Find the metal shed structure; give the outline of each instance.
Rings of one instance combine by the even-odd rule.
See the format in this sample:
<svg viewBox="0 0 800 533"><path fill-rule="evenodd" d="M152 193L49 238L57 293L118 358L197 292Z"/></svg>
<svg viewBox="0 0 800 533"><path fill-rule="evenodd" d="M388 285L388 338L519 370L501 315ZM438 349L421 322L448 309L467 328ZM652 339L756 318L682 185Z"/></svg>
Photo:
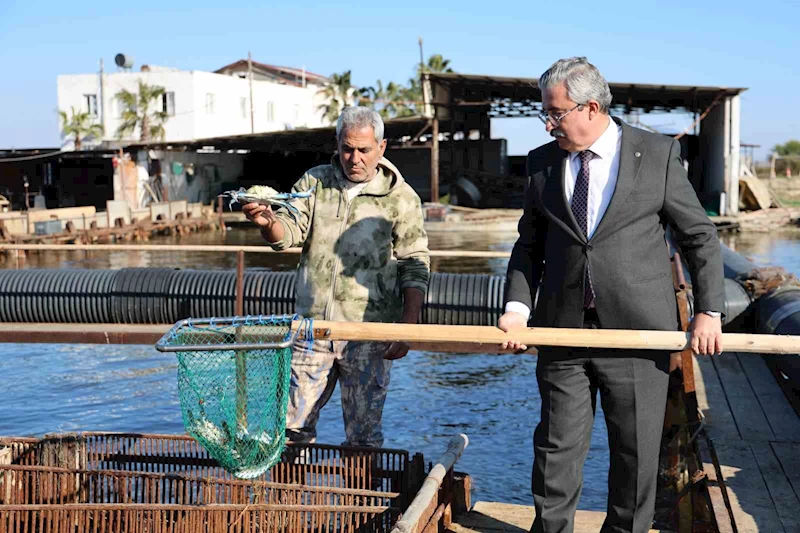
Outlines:
<svg viewBox="0 0 800 533"><path fill-rule="evenodd" d="M508 156L505 139L492 139L491 118L535 117L541 111L541 94L536 79L450 73L427 73L423 81L424 95L423 116L392 119L385 121L385 137L390 141L387 155L399 168L424 201L440 199L440 192L456 192L461 204L488 207L521 207L523 187L525 183L524 156ZM738 211L738 192L740 133L740 94L744 88L610 83L613 98L612 112L616 114L680 111L694 116L694 122L687 132L677 132L686 166L698 196L710 212L734 214ZM329 161L336 147L334 126L190 140L179 142L129 146L128 150L152 149L168 168L172 162L203 164L198 158L213 159L220 183L245 185L263 182L286 189L307 169ZM208 194L217 194L209 187Z"/></svg>
<svg viewBox="0 0 800 533"><path fill-rule="evenodd" d="M612 114L680 111L695 115L692 135L679 134L682 138L682 150L693 183L702 201L720 201L719 210L732 214L738 212L738 194L740 131L740 93L747 89L741 88L642 84L629 83L609 83L613 97ZM469 139L490 139L490 118L521 117L535 117L541 110L541 95L537 79L451 73L430 73L425 75L431 105L426 106L426 113L431 119L433 132L442 130L438 122L446 122L450 128L441 136L434 135L431 145L432 162L439 160L439 138L449 141L450 161L457 159L452 152L467 149ZM431 172L432 188L437 189L439 166L432 163ZM449 179L453 180L459 169L452 167ZM479 165L483 167L483 158L479 157Z"/></svg>

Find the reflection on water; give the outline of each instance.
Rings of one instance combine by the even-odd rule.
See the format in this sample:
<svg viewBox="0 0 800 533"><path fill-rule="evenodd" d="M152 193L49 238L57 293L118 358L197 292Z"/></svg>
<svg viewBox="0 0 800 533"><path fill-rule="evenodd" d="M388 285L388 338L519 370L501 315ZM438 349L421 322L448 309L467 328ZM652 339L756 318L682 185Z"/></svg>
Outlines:
<svg viewBox="0 0 800 533"><path fill-rule="evenodd" d="M465 432L471 442L457 468L473 476L473 499L531 504L532 433L539 418L539 395L535 376L536 360L534 356L412 353L394 364L385 414L386 446L424 453L427 460L436 460L453 434ZM0 371L4 386L0 435L41 435L48 432L85 430L183 433L176 387L176 363L173 355L159 353L148 346L28 345L0 344ZM157 266L212 269L235 269L235 254L184 252L95 252L48 252L29 255L22 268L111 268ZM608 460L606 428L599 415L594 426L592 444L585 468L585 484L580 505L582 509L605 510ZM446 234L429 234L431 249L511 250L516 234ZM506 259L447 259L434 262L436 271L505 274ZM334 395L323 413L318 427L320 442L340 443L344 438L339 395ZM298 256L247 254L247 266L284 270L295 267ZM227 233L224 244L259 244L258 231L235 229ZM221 235L194 234L179 241L190 244L221 244ZM158 238L153 244L177 243L178 239ZM3 268L15 268L17 261L6 259Z"/></svg>
<svg viewBox="0 0 800 533"><path fill-rule="evenodd" d="M733 249L759 266L780 266L800 277L800 229L786 229L767 233L741 233L721 236L721 242Z"/></svg>

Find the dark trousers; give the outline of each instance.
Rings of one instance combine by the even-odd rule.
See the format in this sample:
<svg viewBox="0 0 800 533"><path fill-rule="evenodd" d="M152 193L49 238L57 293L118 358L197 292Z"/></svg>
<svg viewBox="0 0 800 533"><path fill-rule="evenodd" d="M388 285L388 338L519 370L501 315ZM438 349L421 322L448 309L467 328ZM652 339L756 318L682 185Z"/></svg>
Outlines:
<svg viewBox="0 0 800 533"><path fill-rule="evenodd" d="M570 349L547 350L540 352L537 369L537 378L542 399L541 420L534 433L534 461L532 484L536 514L531 531L535 533L572 533L583 480L583 465L589 449L598 390L607 425L610 457L607 515L601 533L646 533L651 525L654 512L659 453L668 385L669 354L665 352L622 350ZM583 328L598 328L597 314L587 310Z"/></svg>

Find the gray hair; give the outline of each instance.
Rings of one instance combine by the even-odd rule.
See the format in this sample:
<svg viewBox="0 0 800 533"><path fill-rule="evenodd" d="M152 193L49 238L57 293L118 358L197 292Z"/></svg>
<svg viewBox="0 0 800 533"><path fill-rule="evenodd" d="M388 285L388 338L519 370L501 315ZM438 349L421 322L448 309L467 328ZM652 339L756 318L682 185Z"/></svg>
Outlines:
<svg viewBox="0 0 800 533"><path fill-rule="evenodd" d="M608 114L612 100L612 95L607 82L596 67L589 62L585 57L571 57L556 61L539 79L539 90L550 89L564 83L569 99L578 104L585 104L592 100L599 102L601 112Z"/></svg>
<svg viewBox="0 0 800 533"><path fill-rule="evenodd" d="M355 107L345 107L338 119L336 127L336 133L337 139L341 137L342 132L351 128L361 128L369 126L373 128L376 142L380 143L384 137L384 124L380 114L373 110L362 106Z"/></svg>

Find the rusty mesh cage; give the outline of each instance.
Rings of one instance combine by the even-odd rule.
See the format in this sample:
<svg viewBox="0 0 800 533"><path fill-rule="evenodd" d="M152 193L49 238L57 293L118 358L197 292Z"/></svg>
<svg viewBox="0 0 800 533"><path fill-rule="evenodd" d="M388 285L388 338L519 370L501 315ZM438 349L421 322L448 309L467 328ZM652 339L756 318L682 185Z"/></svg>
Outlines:
<svg viewBox="0 0 800 533"><path fill-rule="evenodd" d="M41 439L0 438L0 461L9 464L0 464L0 531L85 532L172 531L332 531L389 531L410 498L408 453L401 450L358 448L311 444L288 444L279 463L257 480L238 480L218 464L194 439L184 436L94 433L52 435Z"/></svg>

